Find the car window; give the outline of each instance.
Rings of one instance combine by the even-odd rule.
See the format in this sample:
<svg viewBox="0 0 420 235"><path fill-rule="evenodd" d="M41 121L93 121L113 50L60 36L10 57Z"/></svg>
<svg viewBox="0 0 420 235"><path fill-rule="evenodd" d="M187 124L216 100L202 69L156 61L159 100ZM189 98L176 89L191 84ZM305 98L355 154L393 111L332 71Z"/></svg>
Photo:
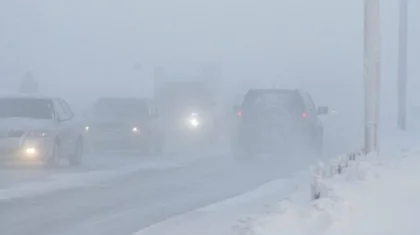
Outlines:
<svg viewBox="0 0 420 235"><path fill-rule="evenodd" d="M255 111L264 109L272 107L280 107L288 110L291 114L296 115L301 115L302 112L304 112L304 106L302 102L296 92L292 91L284 91L268 90L266 91L251 91L246 95L242 106L245 112L250 111Z"/></svg>
<svg viewBox="0 0 420 235"><path fill-rule="evenodd" d="M310 106L315 110L316 110L316 107L311 96L308 94L308 98Z"/></svg>
<svg viewBox="0 0 420 235"><path fill-rule="evenodd" d="M93 105L92 110L92 117L99 118L112 118L121 119L144 118L148 118L150 112L148 102L142 99L133 99L113 98L108 99L102 99L98 101Z"/></svg>
<svg viewBox="0 0 420 235"><path fill-rule="evenodd" d="M68 104L63 100L60 100L61 107L62 107L65 114L65 118L67 119L71 119L74 115Z"/></svg>
<svg viewBox="0 0 420 235"><path fill-rule="evenodd" d="M46 119L52 119L54 113L53 106L53 102L48 99L43 99L21 98L2 98L0 101L0 118L23 118Z"/></svg>
<svg viewBox="0 0 420 235"><path fill-rule="evenodd" d="M316 112L316 108L309 94L305 92L302 92L301 94L306 107L307 111L311 113L315 113Z"/></svg>
<svg viewBox="0 0 420 235"><path fill-rule="evenodd" d="M64 119L69 118L66 115L66 113L63 108L59 100L54 100L54 107L56 115L58 119Z"/></svg>
<svg viewBox="0 0 420 235"><path fill-rule="evenodd" d="M63 106L63 109L66 115L66 119L70 119L74 117L74 113L73 112L70 108L70 107L67 103L66 101L62 100L60 100L61 106L62 108Z"/></svg>

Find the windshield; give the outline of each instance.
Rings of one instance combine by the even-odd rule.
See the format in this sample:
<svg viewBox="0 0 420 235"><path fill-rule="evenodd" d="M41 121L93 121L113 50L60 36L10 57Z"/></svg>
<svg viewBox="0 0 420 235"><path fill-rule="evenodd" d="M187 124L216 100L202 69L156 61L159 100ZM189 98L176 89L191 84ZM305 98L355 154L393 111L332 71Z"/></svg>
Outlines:
<svg viewBox="0 0 420 235"><path fill-rule="evenodd" d="M304 111L304 107L298 95L293 91L284 91L269 90L265 91L250 91L246 96L243 105L244 109L248 111L253 111L266 110L272 108L276 108L276 107L284 109L292 114L296 114L300 115Z"/></svg>
<svg viewBox="0 0 420 235"><path fill-rule="evenodd" d="M11 98L4 98L0 100L0 118L23 118L46 119L53 119L53 106L52 101L44 99L33 99Z"/></svg>
<svg viewBox="0 0 420 235"><path fill-rule="evenodd" d="M96 118L110 118L125 119L140 118L144 118L148 117L149 112L147 102L142 100L132 99L110 99L108 100L102 100L96 103L93 108L93 116Z"/></svg>

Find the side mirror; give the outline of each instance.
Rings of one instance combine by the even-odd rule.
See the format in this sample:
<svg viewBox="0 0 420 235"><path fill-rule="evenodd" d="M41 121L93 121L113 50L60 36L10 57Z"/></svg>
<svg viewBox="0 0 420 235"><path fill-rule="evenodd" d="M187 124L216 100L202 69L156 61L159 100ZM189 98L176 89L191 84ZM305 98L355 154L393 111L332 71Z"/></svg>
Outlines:
<svg viewBox="0 0 420 235"><path fill-rule="evenodd" d="M317 114L320 115L325 115L329 113L329 108L324 106L320 107L318 107Z"/></svg>

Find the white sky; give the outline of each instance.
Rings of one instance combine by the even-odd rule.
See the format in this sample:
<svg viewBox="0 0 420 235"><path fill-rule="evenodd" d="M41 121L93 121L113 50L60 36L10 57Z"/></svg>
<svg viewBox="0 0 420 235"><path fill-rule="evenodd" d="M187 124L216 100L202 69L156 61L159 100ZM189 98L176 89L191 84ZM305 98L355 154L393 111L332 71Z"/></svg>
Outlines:
<svg viewBox="0 0 420 235"><path fill-rule="evenodd" d="M262 87L271 86L274 80L279 86L303 87L311 92L318 103L334 106L348 106L355 110L360 110L363 98L362 63L363 55L363 1L337 0L224 0L205 1L201 0L71 0L0 0L0 80L7 89L14 89L25 70L31 70L40 81L43 92L62 95L69 98L127 94L136 95L150 95L152 70L154 66L161 65L174 69L189 68L213 63L222 65L224 83L229 87L241 87L240 83ZM396 101L398 0L382 0L382 31L383 35L382 80L385 114L395 113ZM416 12L420 7L420 2L410 1L410 45L409 62L410 100L418 100L417 91L420 86L418 59L420 52L420 28L416 24L420 19ZM143 65L141 70L132 69L135 62Z"/></svg>

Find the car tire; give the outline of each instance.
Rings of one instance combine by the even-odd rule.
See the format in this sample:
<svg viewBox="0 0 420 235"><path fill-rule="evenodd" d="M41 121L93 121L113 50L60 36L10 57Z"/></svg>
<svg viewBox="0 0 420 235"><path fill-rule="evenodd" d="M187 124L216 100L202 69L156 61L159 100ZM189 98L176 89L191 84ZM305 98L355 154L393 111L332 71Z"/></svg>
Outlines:
<svg viewBox="0 0 420 235"><path fill-rule="evenodd" d="M69 162L70 166L75 167L80 166L82 162L83 154L83 145L81 140L80 139L77 143L74 154L72 154L69 158Z"/></svg>

